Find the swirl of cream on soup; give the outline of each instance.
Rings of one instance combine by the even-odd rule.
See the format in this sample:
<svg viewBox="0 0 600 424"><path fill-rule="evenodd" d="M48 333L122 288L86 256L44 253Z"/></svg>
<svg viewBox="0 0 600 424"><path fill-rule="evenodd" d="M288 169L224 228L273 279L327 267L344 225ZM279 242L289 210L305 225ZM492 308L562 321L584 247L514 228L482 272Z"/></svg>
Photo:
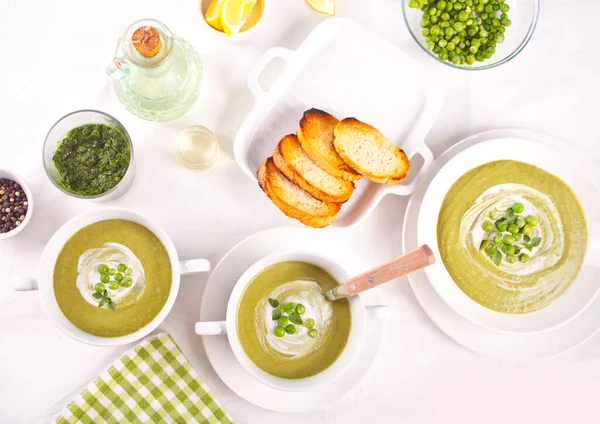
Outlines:
<svg viewBox="0 0 600 424"><path fill-rule="evenodd" d="M483 239L487 239L491 235L482 230L482 223L486 220L490 221L489 212L496 211L499 218L503 216L508 208L512 207L515 203L522 203L525 209L521 216L527 216L532 215L537 217L539 224L535 227L531 238L541 237L542 243L530 251L523 249L521 253L527 253L531 258L526 264L519 261L513 264L503 260L497 268L501 271L512 276L520 276L529 275L552 267L558 263L563 253L565 245L563 228L557 208L548 196L526 185L509 183L492 186L479 196L471 207L462 218L460 229L460 242L470 252L479 251L479 246ZM485 251L481 251L480 255L486 255ZM489 268L484 270L489 274Z"/></svg>
<svg viewBox="0 0 600 424"><path fill-rule="evenodd" d="M132 251L124 245L117 243L105 243L101 248L97 248L86 250L80 257L78 263L78 276L76 280L76 284L83 298L89 303L98 307L98 300L92 296L95 291L94 287L100 280L100 274L97 269L99 265L103 264L111 268L116 269L118 265L122 263L132 270L131 276L132 282L131 287L124 287L120 285L117 289L113 290L107 289L110 297L115 304L121 306L132 303L140 296L144 289L145 283L145 276L143 267L140 261Z"/></svg>
<svg viewBox="0 0 600 424"><path fill-rule="evenodd" d="M260 344L266 352L274 352L286 358L293 359L302 357L318 349L323 343L332 318L333 310L328 300L324 296L318 283L314 281L304 280L299 280L286 283L279 286L257 304L255 311L255 326ZM274 308L268 303L268 298L277 299L282 305L292 302L296 304L300 303L304 305L307 310L301 315L302 321L311 318L316 322L314 327L318 332L318 336L314 338L309 337L309 330L303 326L297 325L297 331L294 335L287 334L283 337L274 336L274 330L279 321L271 319Z"/></svg>

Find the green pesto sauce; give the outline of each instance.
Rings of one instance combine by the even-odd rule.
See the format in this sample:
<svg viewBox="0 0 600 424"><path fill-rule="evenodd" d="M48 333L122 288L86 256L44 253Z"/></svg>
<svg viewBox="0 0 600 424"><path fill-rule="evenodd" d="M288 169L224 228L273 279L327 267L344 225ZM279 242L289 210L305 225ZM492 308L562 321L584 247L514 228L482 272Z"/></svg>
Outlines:
<svg viewBox="0 0 600 424"><path fill-rule="evenodd" d="M60 178L59 182L62 187L69 191L82 196L94 196L107 192L118 184L126 173L130 163L131 153L130 147L125 135L121 130L104 124L87 124L72 129L59 144L53 156L53 161Z"/></svg>

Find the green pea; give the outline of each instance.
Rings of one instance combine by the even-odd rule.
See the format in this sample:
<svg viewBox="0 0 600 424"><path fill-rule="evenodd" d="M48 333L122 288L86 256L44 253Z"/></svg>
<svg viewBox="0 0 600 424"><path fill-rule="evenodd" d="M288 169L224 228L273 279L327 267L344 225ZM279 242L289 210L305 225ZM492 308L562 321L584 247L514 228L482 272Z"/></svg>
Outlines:
<svg viewBox="0 0 600 424"><path fill-rule="evenodd" d="M502 236L499 232L495 234L494 238L494 242L497 243L501 242L502 240Z"/></svg>
<svg viewBox="0 0 600 424"><path fill-rule="evenodd" d="M118 282L119 282L124 278L123 274L119 273L116 273L114 276L114 280Z"/></svg>
<svg viewBox="0 0 600 424"><path fill-rule="evenodd" d="M122 280L120 284L124 287L127 288L131 286L132 284L132 279L128 277Z"/></svg>
<svg viewBox="0 0 600 424"><path fill-rule="evenodd" d="M286 327L289 323L289 318L284 316L281 316L278 321L278 325L282 327Z"/></svg>
<svg viewBox="0 0 600 424"><path fill-rule="evenodd" d="M519 233L515 234L513 234L513 236L515 239L515 241L519 241L523 238L523 234Z"/></svg>
<svg viewBox="0 0 600 424"><path fill-rule="evenodd" d="M274 308L277 308L280 304L278 300L276 299L269 298L268 301L270 305Z"/></svg>
<svg viewBox="0 0 600 424"><path fill-rule="evenodd" d="M110 280L110 276L107 274L102 274L100 277L100 281L103 283L108 283Z"/></svg>
<svg viewBox="0 0 600 424"><path fill-rule="evenodd" d="M507 262L511 264L512 264L516 263L517 259L517 257L513 255L507 255L506 258Z"/></svg>
<svg viewBox="0 0 600 424"><path fill-rule="evenodd" d="M504 245L502 249L506 255L514 255L516 250L516 249L514 245Z"/></svg>
<svg viewBox="0 0 600 424"><path fill-rule="evenodd" d="M519 256L519 260L523 263L525 263L529 262L530 258L527 254L524 253Z"/></svg>
<svg viewBox="0 0 600 424"><path fill-rule="evenodd" d="M509 232L514 235L519 233L520 229L518 225L513 223L514 224L510 224L507 229L508 231Z"/></svg>
<svg viewBox="0 0 600 424"><path fill-rule="evenodd" d="M520 230L523 235L525 235L530 236L533 232L533 227L529 224L527 224Z"/></svg>
<svg viewBox="0 0 600 424"><path fill-rule="evenodd" d="M285 336L286 330L284 327L278 326L274 329L274 334L276 337L280 337L280 338Z"/></svg>
<svg viewBox="0 0 600 424"><path fill-rule="evenodd" d="M299 314L302 314L306 312L306 309L304 305L302 304L297 304L296 308L296 312Z"/></svg>
<svg viewBox="0 0 600 424"><path fill-rule="evenodd" d="M304 321L304 326L308 329L312 329L314 327L315 323L314 319L310 318Z"/></svg>
<svg viewBox="0 0 600 424"><path fill-rule="evenodd" d="M127 268L127 267L124 263L120 263L119 265L118 263L117 270L120 272L124 272Z"/></svg>
<svg viewBox="0 0 600 424"><path fill-rule="evenodd" d="M522 218L519 217L516 221L515 224L520 228L524 227L526 225L526 221Z"/></svg>
<svg viewBox="0 0 600 424"><path fill-rule="evenodd" d="M309 331L309 337L314 338L316 338L318 334L317 330L315 329L313 329Z"/></svg>
<svg viewBox="0 0 600 424"><path fill-rule="evenodd" d="M283 306L283 308L284 312L288 314L294 312L295 308L296 305L293 303L289 303Z"/></svg>
<svg viewBox="0 0 600 424"><path fill-rule="evenodd" d="M111 268L108 270L108 274L110 275L114 275L116 272L117 271L113 268Z"/></svg>
<svg viewBox="0 0 600 424"><path fill-rule="evenodd" d="M506 245L510 245L514 244L515 240L513 236L511 235L505 235L503 238L503 243Z"/></svg>
<svg viewBox="0 0 600 424"><path fill-rule="evenodd" d="M100 283L96 283L94 287L94 288L96 292L101 293L105 290L105 288L104 284Z"/></svg>
<svg viewBox="0 0 600 424"><path fill-rule="evenodd" d="M124 272L124 275L129 276L133 275L132 274L132 270L131 268L127 268Z"/></svg>
<svg viewBox="0 0 600 424"><path fill-rule="evenodd" d="M120 285L119 284L117 281L111 281L108 286L110 288L108 289L114 290L118 289Z"/></svg>
<svg viewBox="0 0 600 424"><path fill-rule="evenodd" d="M286 325L285 330L286 332L291 335L295 334L297 330L295 326L296 325L291 324L287 326Z"/></svg>
<svg viewBox="0 0 600 424"><path fill-rule="evenodd" d="M538 221L537 217L533 216L528 216L525 220L527 224L531 226L531 227L535 227L538 225Z"/></svg>
<svg viewBox="0 0 600 424"><path fill-rule="evenodd" d="M107 273L109 268L108 267L108 266L104 264L101 264L97 266L97 271L101 274Z"/></svg>
<svg viewBox="0 0 600 424"><path fill-rule="evenodd" d="M482 224L482 228L484 231L489 233L490 232L493 230L494 226L492 223L492 222L485 220Z"/></svg>
<svg viewBox="0 0 600 424"><path fill-rule="evenodd" d="M508 227L508 223L506 220L503 219L496 221L496 225L495 223L496 229L500 232L504 232L506 231Z"/></svg>

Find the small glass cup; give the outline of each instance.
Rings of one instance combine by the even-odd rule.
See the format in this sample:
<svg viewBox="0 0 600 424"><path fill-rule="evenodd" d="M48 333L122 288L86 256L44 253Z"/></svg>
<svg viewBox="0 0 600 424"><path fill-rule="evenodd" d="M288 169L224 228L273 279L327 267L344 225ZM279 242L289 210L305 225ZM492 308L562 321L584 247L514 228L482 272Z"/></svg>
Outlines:
<svg viewBox="0 0 600 424"><path fill-rule="evenodd" d="M132 142L128 133L122 124L115 118L103 112L95 110L79 110L66 115L58 120L49 131L46 137L43 148L43 162L46 173L51 182L62 192L76 198L103 201L111 201L116 199L123 195L132 186L135 176L134 155ZM53 156L58 146L59 142L63 140L69 131L77 127L86 124L104 124L121 130L125 137L130 149L130 160L128 169L120 182L111 189L101 194L89 196L85 196L69 191L60 184L60 176L53 162Z"/></svg>
<svg viewBox="0 0 600 424"><path fill-rule="evenodd" d="M208 171L214 167L220 158L220 149L218 140L214 134L207 128L199 125L187 126L180 135L177 143L176 154L179 161L186 167L196 170Z"/></svg>

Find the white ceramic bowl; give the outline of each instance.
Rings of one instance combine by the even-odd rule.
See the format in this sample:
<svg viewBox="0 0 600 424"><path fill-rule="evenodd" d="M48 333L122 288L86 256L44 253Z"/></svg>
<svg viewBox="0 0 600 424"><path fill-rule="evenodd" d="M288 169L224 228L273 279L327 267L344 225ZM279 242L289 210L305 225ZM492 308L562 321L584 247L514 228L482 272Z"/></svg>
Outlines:
<svg viewBox="0 0 600 424"><path fill-rule="evenodd" d="M0 170L0 179L7 179L12 180L19 183L27 197L28 207L26 215L24 219L20 225L16 228L6 233L0 233L0 240L4 240L14 236L21 232L26 226L29 222L31 218L33 211L34 200L31 192L24 179L17 174L8 171Z"/></svg>
<svg viewBox="0 0 600 424"><path fill-rule="evenodd" d="M365 335L367 312L381 315L388 306L365 306L360 296L354 296L349 299L352 321L350 334L345 348L335 362L328 368L319 374L301 379L284 379L267 373L255 365L245 353L239 341L236 326L236 317L240 298L249 282L265 268L278 263L288 261L301 261L310 263L321 267L334 277L340 284L352 277L342 266L325 257L309 252L293 252L270 255L260 260L247 269L237 282L229 298L226 315L226 322L197 322L195 328L196 333L202 335L210 335L227 334L230 345L236 358L246 371L259 381L273 388L286 391L305 391L325 384L332 381L344 373L351 365L360 351Z"/></svg>
<svg viewBox="0 0 600 424"><path fill-rule="evenodd" d="M139 214L125 209L115 208L103 208L84 213L72 219L63 225L52 237L45 247L40 264L38 278L38 286L43 307L47 313L61 330L74 339L88 344L104 346L112 346L121 345L133 342L149 334L165 319L174 304L179 288L181 275L210 271L210 264L207 260L201 259L180 262L172 241L163 229L153 222ZM84 227L99 221L107 220L110 219L122 219L132 221L142 225L151 231L157 236L168 252L172 269L172 279L170 293L165 304L157 316L147 325L135 332L124 336L114 337L103 337L90 334L83 331L70 322L61 311L56 300L53 288L53 280L54 268L57 257L67 240L75 233ZM14 287L19 290L34 289L37 287L22 287Z"/></svg>
<svg viewBox="0 0 600 424"><path fill-rule="evenodd" d="M505 314L491 310L474 301L457 286L441 261L425 269L428 279L441 298L460 315L483 328L499 332L515 334L537 333L550 330L566 323L581 313L593 300L600 290L600 286L597 281L598 269L600 265L600 201L600 189L574 154L533 141L516 139L496 139L478 144L463 151L447 163L434 178L428 188L420 208L418 224L418 244L428 244L439 259L440 255L437 236L437 223L441 205L448 191L457 180L468 171L481 165L498 160L515 160L533 165L552 173L567 183L578 197L586 216L588 228L588 247L582 269L573 283L559 298L543 309L525 314Z"/></svg>

